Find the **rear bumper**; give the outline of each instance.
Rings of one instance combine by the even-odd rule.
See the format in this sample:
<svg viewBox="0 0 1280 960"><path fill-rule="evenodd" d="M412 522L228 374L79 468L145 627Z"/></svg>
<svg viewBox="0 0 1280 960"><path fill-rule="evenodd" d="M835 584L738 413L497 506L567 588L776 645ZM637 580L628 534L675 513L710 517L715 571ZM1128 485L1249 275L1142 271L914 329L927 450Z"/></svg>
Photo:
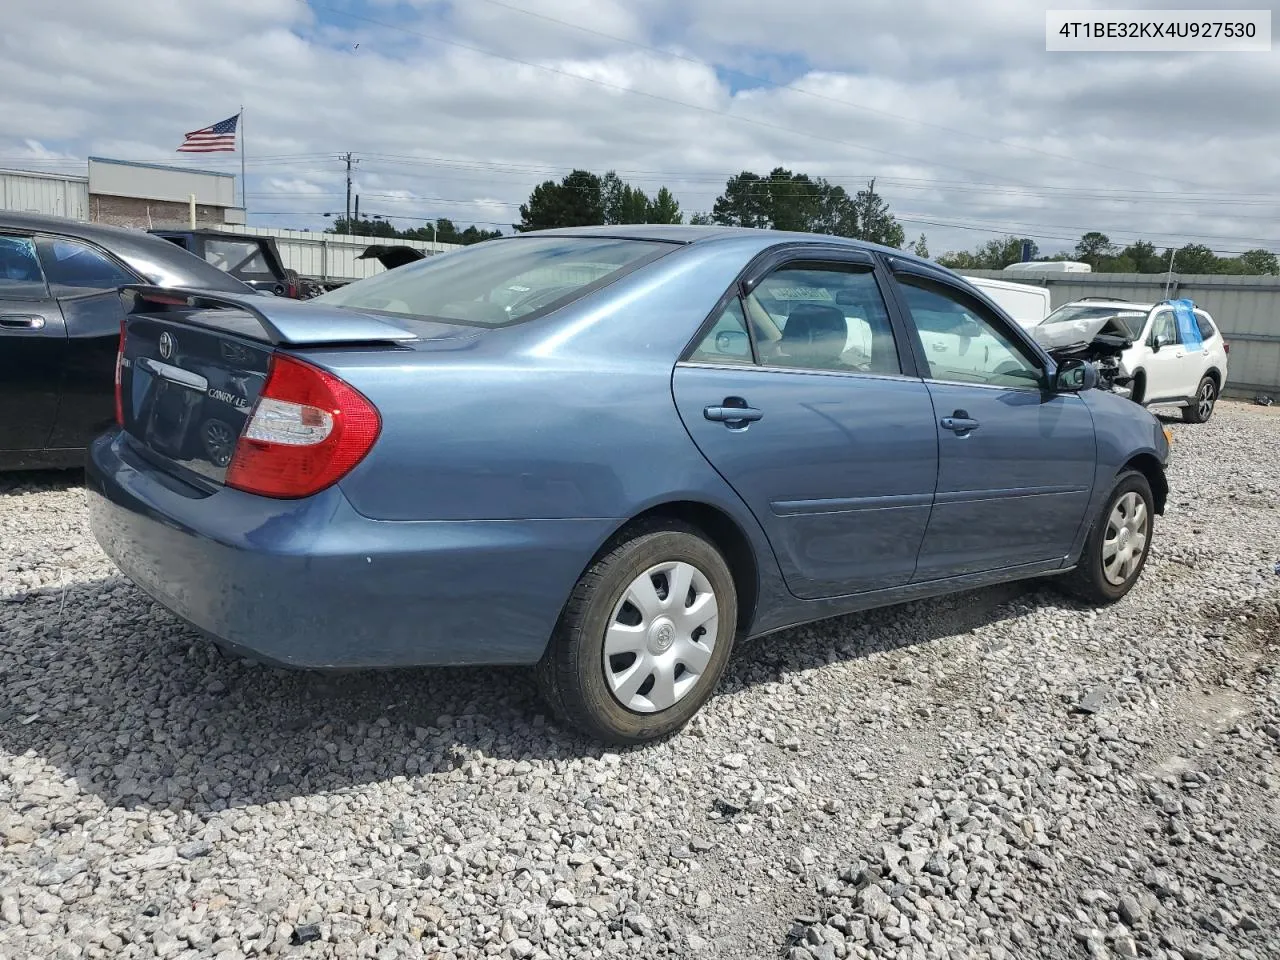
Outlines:
<svg viewBox="0 0 1280 960"><path fill-rule="evenodd" d="M281 665L311 668L340 668L533 663L541 656L561 609L583 568L617 524L612 520L375 522L356 513L336 486L301 502L273 500L226 489L210 494L175 479L143 460L123 434L113 430L90 445L86 473L91 529L103 549L129 578L166 608L224 646Z"/></svg>

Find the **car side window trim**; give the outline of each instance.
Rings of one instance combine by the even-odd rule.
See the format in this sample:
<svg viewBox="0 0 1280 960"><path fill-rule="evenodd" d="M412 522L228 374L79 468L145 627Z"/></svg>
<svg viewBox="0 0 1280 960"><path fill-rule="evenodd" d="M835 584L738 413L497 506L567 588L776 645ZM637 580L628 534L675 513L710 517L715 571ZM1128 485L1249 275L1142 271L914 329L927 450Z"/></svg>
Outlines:
<svg viewBox="0 0 1280 960"><path fill-rule="evenodd" d="M865 379L902 381L907 380L920 382L922 378L900 373L882 373L854 370L842 370L789 367L755 363L746 363L720 362L697 359L679 360L677 366L737 371L741 372L752 371L760 373L783 374L801 376L819 376L861 380Z"/></svg>

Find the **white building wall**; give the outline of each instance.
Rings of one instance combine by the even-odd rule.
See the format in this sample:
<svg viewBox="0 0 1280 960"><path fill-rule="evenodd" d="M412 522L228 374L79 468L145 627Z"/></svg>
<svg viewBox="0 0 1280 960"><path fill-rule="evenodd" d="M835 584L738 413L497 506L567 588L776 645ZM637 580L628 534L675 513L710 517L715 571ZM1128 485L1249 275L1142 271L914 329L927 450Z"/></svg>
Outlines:
<svg viewBox="0 0 1280 960"><path fill-rule="evenodd" d="M23 171L0 171L0 209L18 212L58 216L83 221L88 220L88 179L83 177Z"/></svg>
<svg viewBox="0 0 1280 960"><path fill-rule="evenodd" d="M236 205L236 179L233 175L207 171L180 169L160 165L133 163L90 157L88 161L88 189L92 194L187 203L191 194L195 195L197 204L227 208Z"/></svg>

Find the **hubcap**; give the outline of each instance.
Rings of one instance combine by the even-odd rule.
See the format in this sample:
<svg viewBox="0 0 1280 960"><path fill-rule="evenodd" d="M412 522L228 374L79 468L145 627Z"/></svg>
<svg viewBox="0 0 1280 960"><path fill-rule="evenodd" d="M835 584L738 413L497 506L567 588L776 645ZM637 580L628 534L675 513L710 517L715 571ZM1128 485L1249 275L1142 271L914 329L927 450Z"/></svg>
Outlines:
<svg viewBox="0 0 1280 960"><path fill-rule="evenodd" d="M1207 419L1212 412L1214 401L1214 389L1211 383L1205 383L1200 392L1198 403L1198 412L1201 419Z"/></svg>
<svg viewBox="0 0 1280 960"><path fill-rule="evenodd" d="M1104 574L1110 583L1117 586L1125 584L1134 574L1145 552L1149 536L1149 517L1145 501L1136 493L1130 492L1125 494L1117 501L1109 518L1102 547L1102 561Z"/></svg>
<svg viewBox="0 0 1280 960"><path fill-rule="evenodd" d="M633 580L616 604L604 638L603 671L612 694L622 706L639 713L652 713L668 709L695 689L707 668L718 638L718 602L708 578L695 566L682 560L655 565Z"/></svg>

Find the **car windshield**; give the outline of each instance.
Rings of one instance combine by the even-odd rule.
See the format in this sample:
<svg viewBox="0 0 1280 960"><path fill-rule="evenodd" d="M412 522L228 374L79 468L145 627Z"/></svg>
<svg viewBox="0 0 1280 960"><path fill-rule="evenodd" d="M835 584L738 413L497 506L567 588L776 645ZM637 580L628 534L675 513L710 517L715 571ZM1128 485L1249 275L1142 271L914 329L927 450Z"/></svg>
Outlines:
<svg viewBox="0 0 1280 960"><path fill-rule="evenodd" d="M1134 339L1140 336L1147 316L1146 310L1108 306L1090 306L1067 304L1050 313L1042 322L1041 326L1049 327L1057 324L1076 323L1083 321L1112 321L1119 327L1122 334ZM1100 330L1106 323L1098 323L1097 326Z"/></svg>
<svg viewBox="0 0 1280 960"><path fill-rule="evenodd" d="M393 313L422 318L485 326L503 326L550 312L617 278L624 272L676 249L674 244L645 240L564 236L493 239L449 255L434 257L382 273L315 298L328 305Z"/></svg>

